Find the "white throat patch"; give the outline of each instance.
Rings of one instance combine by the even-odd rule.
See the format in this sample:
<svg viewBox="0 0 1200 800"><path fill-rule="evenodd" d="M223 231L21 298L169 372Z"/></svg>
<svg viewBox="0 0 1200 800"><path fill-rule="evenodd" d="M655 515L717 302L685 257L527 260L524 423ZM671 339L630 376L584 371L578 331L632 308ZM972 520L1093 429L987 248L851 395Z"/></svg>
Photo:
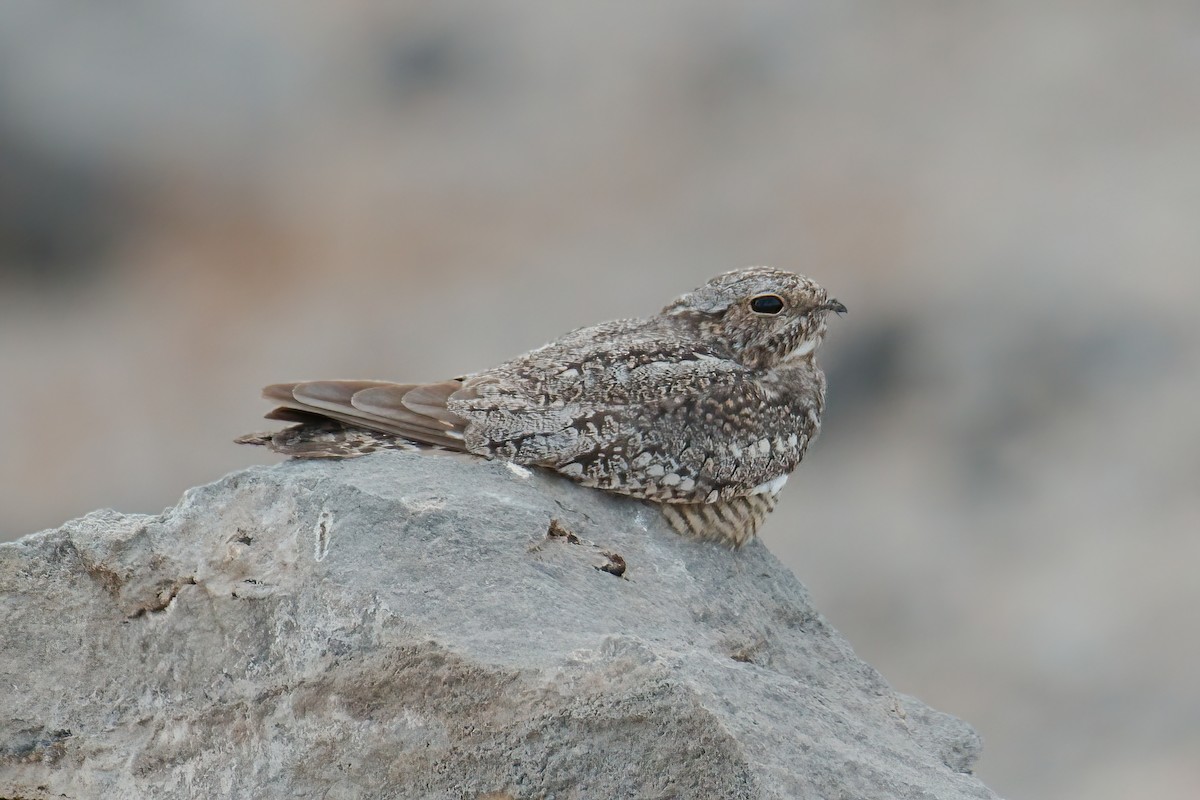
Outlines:
<svg viewBox="0 0 1200 800"><path fill-rule="evenodd" d="M791 352L787 356L784 360L788 361L805 357L815 350L819 341L818 339L807 339Z"/></svg>

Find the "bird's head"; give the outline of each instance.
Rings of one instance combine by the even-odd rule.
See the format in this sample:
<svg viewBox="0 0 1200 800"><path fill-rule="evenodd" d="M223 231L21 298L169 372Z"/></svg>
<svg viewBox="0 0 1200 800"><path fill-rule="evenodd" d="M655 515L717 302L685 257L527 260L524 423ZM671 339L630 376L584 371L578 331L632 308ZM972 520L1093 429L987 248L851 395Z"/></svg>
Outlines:
<svg viewBox="0 0 1200 800"><path fill-rule="evenodd" d="M708 333L727 342L741 361L751 368L769 369L791 361L811 358L825 335L828 313L845 314L846 308L812 280L802 275L767 267L748 267L717 276L701 287L680 297L663 309L665 315L690 317Z"/></svg>

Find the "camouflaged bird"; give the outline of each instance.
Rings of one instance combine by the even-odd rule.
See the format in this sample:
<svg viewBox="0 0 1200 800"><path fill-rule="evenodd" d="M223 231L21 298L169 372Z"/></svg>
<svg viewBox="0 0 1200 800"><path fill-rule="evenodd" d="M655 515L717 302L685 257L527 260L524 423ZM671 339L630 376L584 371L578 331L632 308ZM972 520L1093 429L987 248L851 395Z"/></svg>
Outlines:
<svg viewBox="0 0 1200 800"><path fill-rule="evenodd" d="M279 432L249 435L238 440L299 458L358 456L382 448L439 448L553 470L586 486L637 497L657 504L677 532L740 546L752 538L776 502L780 490L819 431L826 383L815 359L830 312L845 313L845 307L805 276L766 267L753 267L722 274L646 319L619 320L581 329L491 369L438 383L402 384L379 381L308 381L267 386L263 396L279 405L266 417L299 423Z"/></svg>

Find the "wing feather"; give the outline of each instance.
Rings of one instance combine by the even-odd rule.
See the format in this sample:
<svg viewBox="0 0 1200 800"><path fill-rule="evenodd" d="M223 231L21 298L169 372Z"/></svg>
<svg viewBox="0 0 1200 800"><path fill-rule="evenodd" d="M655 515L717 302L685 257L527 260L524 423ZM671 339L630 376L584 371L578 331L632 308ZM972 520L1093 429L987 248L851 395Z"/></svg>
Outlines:
<svg viewBox="0 0 1200 800"><path fill-rule="evenodd" d="M355 393L352 399L352 405L362 413L390 423L399 424L438 435L462 436L463 420L457 417L457 424L444 421L411 409L406 402L406 396L420 386L395 384L369 388Z"/></svg>
<svg viewBox="0 0 1200 800"><path fill-rule="evenodd" d="M418 414L438 420L451 426L459 426L465 421L462 417L449 410L447 406L450 397L463 388L463 380L458 379L435 383L418 385L403 395L403 405Z"/></svg>
<svg viewBox="0 0 1200 800"><path fill-rule="evenodd" d="M417 384L397 384L380 381L312 381L274 384L263 389L263 396L281 406L268 414L269 418L297 419L289 412L300 412L336 420L348 425L397 435L418 443L465 451L461 418L458 425L408 409L401 401L406 393L421 386Z"/></svg>

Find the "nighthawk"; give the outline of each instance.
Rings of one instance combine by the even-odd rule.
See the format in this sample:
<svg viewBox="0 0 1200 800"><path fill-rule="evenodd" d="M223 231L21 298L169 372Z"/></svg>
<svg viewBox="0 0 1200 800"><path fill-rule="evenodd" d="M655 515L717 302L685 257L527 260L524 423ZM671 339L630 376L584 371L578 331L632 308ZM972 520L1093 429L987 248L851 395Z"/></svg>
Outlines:
<svg viewBox="0 0 1200 800"><path fill-rule="evenodd" d="M262 445L297 458L345 458L385 448L438 448L550 469L584 485L644 499L657 505L678 532L739 546L751 539L776 503L779 492L819 431L827 383L815 359L830 312L845 313L845 307L805 276L766 267L752 267L722 274L647 318L612 321L576 330L555 341L488 370L437 383L403 384L381 381L326 380L276 384L264 388L263 396L279 405L266 417L298 423L282 431L244 436L238 442Z"/></svg>

